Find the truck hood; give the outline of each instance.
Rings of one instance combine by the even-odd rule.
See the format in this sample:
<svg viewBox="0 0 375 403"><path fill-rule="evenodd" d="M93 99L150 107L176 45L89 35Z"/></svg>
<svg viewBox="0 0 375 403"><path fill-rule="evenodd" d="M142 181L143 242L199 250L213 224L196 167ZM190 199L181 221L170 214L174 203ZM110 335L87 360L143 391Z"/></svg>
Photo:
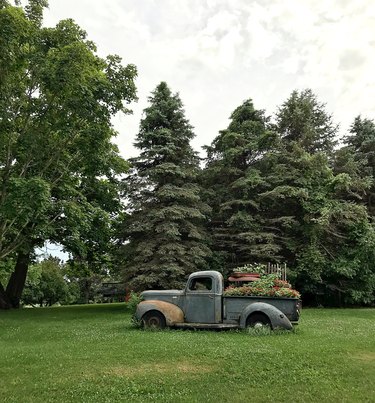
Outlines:
<svg viewBox="0 0 375 403"><path fill-rule="evenodd" d="M160 301L169 302L174 305L181 306L182 303L183 305L183 299L185 299L181 297L186 293L184 291L176 290L153 290L149 291L143 291L141 295L145 301L155 300Z"/></svg>
<svg viewBox="0 0 375 403"><path fill-rule="evenodd" d="M176 297L178 298L184 294L184 290L148 290L150 291L145 291L141 293L141 297L142 296L144 300L162 300L170 302L172 302L172 297Z"/></svg>

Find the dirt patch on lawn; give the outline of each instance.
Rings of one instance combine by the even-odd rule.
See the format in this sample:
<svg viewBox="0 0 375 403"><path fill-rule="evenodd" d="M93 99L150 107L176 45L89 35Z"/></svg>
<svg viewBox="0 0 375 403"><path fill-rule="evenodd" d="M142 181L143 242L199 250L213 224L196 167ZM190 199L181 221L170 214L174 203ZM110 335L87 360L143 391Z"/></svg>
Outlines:
<svg viewBox="0 0 375 403"><path fill-rule="evenodd" d="M357 360L359 360L363 362L366 362L375 364L375 352L363 352L353 355L353 357Z"/></svg>

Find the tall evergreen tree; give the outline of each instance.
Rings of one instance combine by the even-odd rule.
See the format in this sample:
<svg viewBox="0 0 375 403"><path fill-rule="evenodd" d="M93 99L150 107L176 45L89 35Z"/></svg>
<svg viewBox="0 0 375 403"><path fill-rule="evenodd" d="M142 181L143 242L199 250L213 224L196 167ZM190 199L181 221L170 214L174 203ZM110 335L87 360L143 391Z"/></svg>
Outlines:
<svg viewBox="0 0 375 403"><path fill-rule="evenodd" d="M333 123L332 118L325 110L325 104L319 103L315 95L309 88L300 92L294 90L288 99L280 108L276 116L278 132L287 144L297 143L305 150L311 153L322 152L331 153L335 144L335 137L339 127Z"/></svg>
<svg viewBox="0 0 375 403"><path fill-rule="evenodd" d="M182 103L178 94L173 95L165 82L161 82L156 88L149 99L150 106L144 110L145 115L140 124L140 128L135 145L141 151L140 156L131 160L134 169L126 181L128 185L127 191L129 214L124 220L123 235L124 242L123 253L125 264L125 277L132 289L179 287L187 275L194 271L205 267L206 258L211 253L206 244L207 238L204 229L204 224L209 208L201 201L201 190L197 181L199 170L199 159L189 143L194 136L191 126L185 116Z"/></svg>
<svg viewBox="0 0 375 403"><path fill-rule="evenodd" d="M236 108L230 117L231 121L227 129L223 130L214 140L211 146L206 147L208 157L204 177L207 187L210 191L208 198L210 205L213 209L211 223L211 229L213 236L215 250L227 268L253 262L267 261L276 257L278 250L273 231L264 220L264 212L259 202L258 194L265 189L265 184L262 171L266 168L265 154L274 145L276 138L269 121L263 111L254 109L252 100L246 100L243 104Z"/></svg>
<svg viewBox="0 0 375 403"><path fill-rule="evenodd" d="M278 131L281 137L280 148L269 156L270 170L266 180L271 189L259 195L262 203L268 207L269 218L278 228L284 258L294 270L297 286L305 295L314 298L320 293L320 303L325 299L336 299L335 303L372 302L374 286L374 269L372 261L374 242L374 231L368 220L366 209L355 203L348 197L349 193L354 197L354 189L358 188L356 183L357 177L345 172L335 173L331 165L333 125L328 114L322 109L318 112L319 119L312 119L310 114L300 114L300 121L296 121L297 111L305 111L306 101L303 97L298 98L295 91L289 100L280 108L277 118ZM315 105L320 105L312 93L308 92L308 99L314 100Z"/></svg>
<svg viewBox="0 0 375 403"><path fill-rule="evenodd" d="M342 149L338 151L337 156L336 167L341 171L350 172L357 176L359 183L363 182L368 185L364 190L362 194L363 201L367 207L370 216L374 218L375 214L375 123L371 120L357 116L351 128L350 133L345 139L345 145Z"/></svg>

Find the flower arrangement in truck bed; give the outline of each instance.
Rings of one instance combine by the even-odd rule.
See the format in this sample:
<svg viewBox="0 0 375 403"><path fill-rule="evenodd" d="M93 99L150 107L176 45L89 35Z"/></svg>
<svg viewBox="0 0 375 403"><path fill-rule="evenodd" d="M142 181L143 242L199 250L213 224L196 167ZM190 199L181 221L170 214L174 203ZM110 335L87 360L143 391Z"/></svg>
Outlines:
<svg viewBox="0 0 375 403"><path fill-rule="evenodd" d="M257 280L247 284L238 287L232 286L227 287L224 291L224 296L258 296L271 297L294 298L299 299L301 294L297 291L291 288L291 285L286 281L280 280L276 274L264 274Z"/></svg>

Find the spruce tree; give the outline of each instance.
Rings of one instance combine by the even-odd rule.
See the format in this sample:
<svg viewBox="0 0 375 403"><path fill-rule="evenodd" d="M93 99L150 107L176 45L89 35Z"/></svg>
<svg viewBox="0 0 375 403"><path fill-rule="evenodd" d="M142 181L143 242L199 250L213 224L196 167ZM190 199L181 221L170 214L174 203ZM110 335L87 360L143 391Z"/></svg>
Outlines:
<svg viewBox="0 0 375 403"><path fill-rule="evenodd" d="M265 262L275 259L279 248L275 240L275 234L265 221L264 212L260 204L258 194L266 189L266 184L263 177L263 171L266 167L265 155L273 147L275 140L275 133L263 111L254 109L253 101L249 99L235 109L230 117L231 121L227 129L221 131L210 146L206 147L207 153L207 165L203 175L206 186L209 190L208 197L209 203L212 208L211 230L213 237L213 246L223 265L227 268L254 262Z"/></svg>
<svg viewBox="0 0 375 403"><path fill-rule="evenodd" d="M346 150L352 158L356 164L358 174L361 180L365 180L369 185L364 194L363 199L366 206L371 217L375 217L375 125L374 121L357 116L350 130L350 135L345 138Z"/></svg>
<svg viewBox="0 0 375 403"><path fill-rule="evenodd" d="M173 95L165 82L161 82L152 93L149 99L150 106L145 109L135 144L140 151L140 156L131 160L133 168L131 174L126 180L129 213L123 224L123 257L125 261L125 279L133 290L140 290L151 288L161 289L181 286L188 274L205 267L206 259L210 253L207 243L207 236L204 229L204 225L209 209L201 200L201 189L197 182L199 171L199 159L189 142L195 137L192 128L185 116L183 106L178 94Z"/></svg>
<svg viewBox="0 0 375 403"><path fill-rule="evenodd" d="M289 100L280 108L277 118L277 126L281 139L279 149L269 156L270 168L266 181L270 188L259 196L263 205L267 205L269 220L275 224L282 248L281 253L284 259L293 270L297 288L303 292L304 296L320 303L370 303L373 298L373 291L375 287L373 263L375 235L373 227L369 223L368 216L365 208L354 201L357 196L353 190L359 188L357 176L353 175L353 171L335 171L332 166L333 125L330 116L321 108L317 114L318 119L312 119L313 114L299 112L306 111L306 99L294 92ZM312 93L308 92L308 100L314 100L315 107L310 111L316 113L319 104Z"/></svg>
<svg viewBox="0 0 375 403"><path fill-rule="evenodd" d="M316 95L310 89L306 89L300 92L294 90L291 95L287 100L280 108L276 116L278 132L286 144L291 144L296 143L302 148L310 153L322 152L331 153L335 144L335 137L339 127L333 123L331 115L327 114L324 104L318 102Z"/></svg>

